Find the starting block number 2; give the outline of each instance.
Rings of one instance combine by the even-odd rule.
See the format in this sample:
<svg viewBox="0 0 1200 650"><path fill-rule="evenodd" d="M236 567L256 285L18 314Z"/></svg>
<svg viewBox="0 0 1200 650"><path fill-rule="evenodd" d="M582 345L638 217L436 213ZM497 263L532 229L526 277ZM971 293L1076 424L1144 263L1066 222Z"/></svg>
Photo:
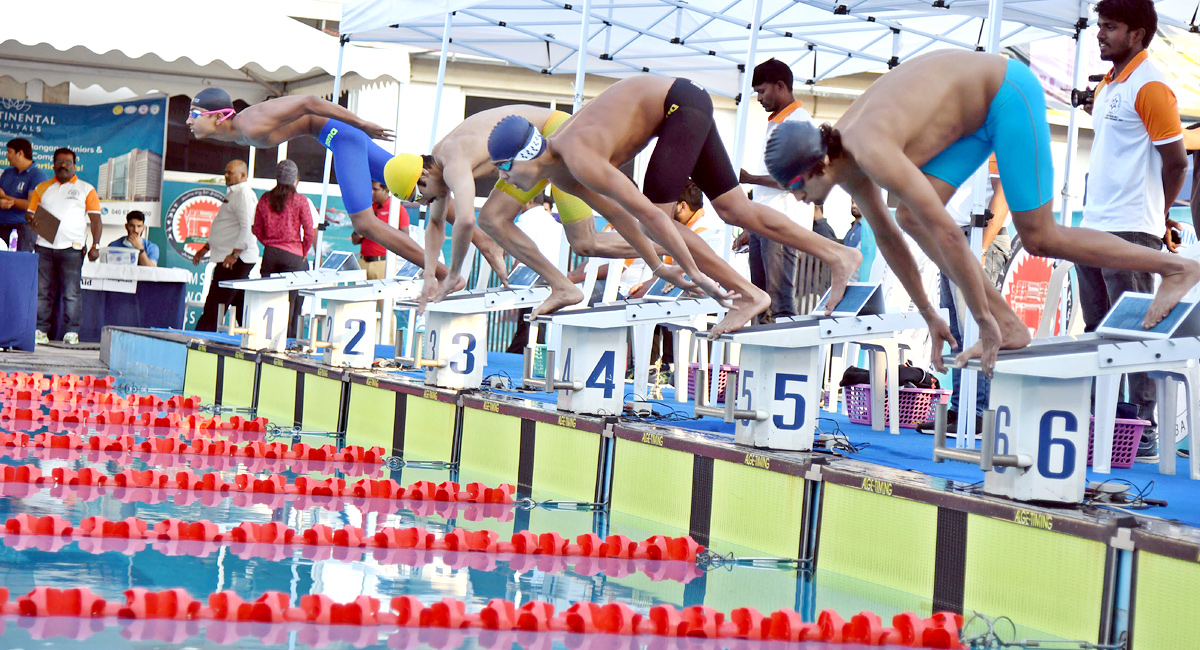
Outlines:
<svg viewBox="0 0 1200 650"><path fill-rule="evenodd" d="M1049 479L1064 479L1070 477L1075 471L1077 449L1073 441L1065 438L1056 438L1053 434L1054 423L1061 419L1065 433L1078 433L1078 419L1072 412L1060 410L1051 410L1044 413L1040 419L1038 430L1038 441L1036 459L1036 471L1042 476ZM1010 433L1008 428L1011 424L1012 414L1009 406L1000 406L996 413L996 431L995 454L1010 454ZM1056 446L1061 448L1061 463L1058 470L1051 469L1052 451ZM996 466L993 470L999 473L1005 473L1009 468Z"/></svg>
<svg viewBox="0 0 1200 650"><path fill-rule="evenodd" d="M789 384L793 382L805 383L809 380L807 375L788 373L776 373L774 386L773 397L775 403L789 402L793 403L790 411L786 408L782 409L771 408L772 418L772 423L776 429L787 431L800 429L804 425L806 410L806 406L803 394L796 392L789 392ZM741 381L742 395L745 399L744 409L749 410L754 410L753 397L753 392L750 388L755 373L751 370L742 370L741 375ZM742 425L748 426L752 423L748 420L741 420Z"/></svg>

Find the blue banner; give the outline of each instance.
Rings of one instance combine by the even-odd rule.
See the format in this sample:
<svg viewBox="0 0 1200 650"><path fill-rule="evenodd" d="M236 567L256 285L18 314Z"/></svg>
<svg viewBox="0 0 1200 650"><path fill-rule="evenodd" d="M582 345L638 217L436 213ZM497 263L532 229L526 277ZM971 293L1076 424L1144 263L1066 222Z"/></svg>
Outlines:
<svg viewBox="0 0 1200 650"><path fill-rule="evenodd" d="M0 139L26 138L32 143L35 163L52 179L52 153L62 146L76 152L78 177L96 187L102 206L102 220L107 225L122 225L127 211L140 210L147 215L147 225L160 226L164 148L166 133L167 99L163 97L89 106L62 105L0 98Z"/></svg>

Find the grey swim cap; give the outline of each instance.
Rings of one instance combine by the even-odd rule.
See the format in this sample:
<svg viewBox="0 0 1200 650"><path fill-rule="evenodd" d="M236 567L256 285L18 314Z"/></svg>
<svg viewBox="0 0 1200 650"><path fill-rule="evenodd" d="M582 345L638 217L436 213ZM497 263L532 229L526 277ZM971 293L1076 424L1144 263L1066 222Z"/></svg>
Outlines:
<svg viewBox="0 0 1200 650"><path fill-rule="evenodd" d="M221 88L213 87L209 87L200 91L191 101L191 105L210 111L233 108L232 100L229 94Z"/></svg>
<svg viewBox="0 0 1200 650"><path fill-rule="evenodd" d="M774 129L765 147L764 162L772 178L785 189L790 189L804 173L823 160L827 153L827 149L818 126L808 121L794 121L781 123Z"/></svg>

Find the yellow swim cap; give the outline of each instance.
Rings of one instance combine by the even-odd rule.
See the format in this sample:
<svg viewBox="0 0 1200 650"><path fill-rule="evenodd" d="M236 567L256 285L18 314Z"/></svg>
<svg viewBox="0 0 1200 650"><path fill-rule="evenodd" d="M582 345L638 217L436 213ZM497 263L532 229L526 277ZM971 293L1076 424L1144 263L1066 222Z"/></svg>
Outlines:
<svg viewBox="0 0 1200 650"><path fill-rule="evenodd" d="M419 200L420 196L416 186L421 174L423 167L422 157L414 154L404 153L395 156L385 164L384 179L389 191L394 195L403 200Z"/></svg>

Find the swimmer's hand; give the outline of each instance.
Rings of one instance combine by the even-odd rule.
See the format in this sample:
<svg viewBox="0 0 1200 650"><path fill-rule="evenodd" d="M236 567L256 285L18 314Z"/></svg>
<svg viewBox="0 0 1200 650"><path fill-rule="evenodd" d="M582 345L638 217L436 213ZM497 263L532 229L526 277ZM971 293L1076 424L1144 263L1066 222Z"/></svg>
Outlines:
<svg viewBox="0 0 1200 650"><path fill-rule="evenodd" d="M697 273L692 279L695 284L709 296L713 298L718 304L727 309L732 308L732 300L736 297L734 293L721 288L717 282L703 273Z"/></svg>
<svg viewBox="0 0 1200 650"><path fill-rule="evenodd" d="M481 251L481 253L501 283L505 288L509 288L509 273L505 262L503 250L497 245L492 245L486 250Z"/></svg>
<svg viewBox="0 0 1200 650"><path fill-rule="evenodd" d="M653 275L666 281L668 284L679 287L689 293L702 295L702 289L695 283L688 279L681 267L672 265L662 264L654 271Z"/></svg>
<svg viewBox="0 0 1200 650"><path fill-rule="evenodd" d="M943 361L943 343L949 342L952 351L960 346L951 333L948 323L938 315L931 305L920 312L925 319L931 336L932 349L931 360L933 368L940 373L944 373L946 369Z"/></svg>
<svg viewBox="0 0 1200 650"><path fill-rule="evenodd" d="M371 122L364 122L362 129L369 137L375 140L381 140L389 142L393 141L395 137L395 132Z"/></svg>

